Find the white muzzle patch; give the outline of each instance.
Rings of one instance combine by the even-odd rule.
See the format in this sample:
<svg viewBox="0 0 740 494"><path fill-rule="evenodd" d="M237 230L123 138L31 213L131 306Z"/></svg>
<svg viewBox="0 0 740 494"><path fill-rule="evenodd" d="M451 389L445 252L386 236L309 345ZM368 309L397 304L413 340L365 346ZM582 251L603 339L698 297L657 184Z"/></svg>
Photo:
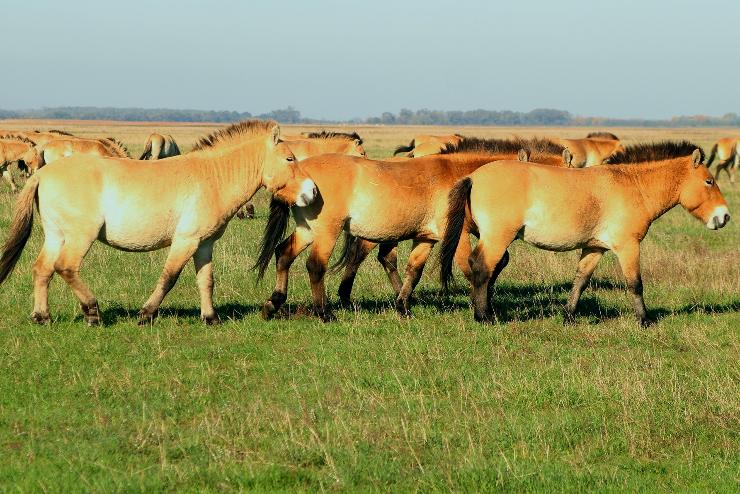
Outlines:
<svg viewBox="0 0 740 494"><path fill-rule="evenodd" d="M317 197L318 191L314 182L310 179L305 179L302 183L295 202L298 207L303 207L308 205L312 203Z"/></svg>
<svg viewBox="0 0 740 494"><path fill-rule="evenodd" d="M707 228L714 230L716 230L723 227L729 222L730 218L729 210L727 206L719 206L715 208L715 209L706 224Z"/></svg>

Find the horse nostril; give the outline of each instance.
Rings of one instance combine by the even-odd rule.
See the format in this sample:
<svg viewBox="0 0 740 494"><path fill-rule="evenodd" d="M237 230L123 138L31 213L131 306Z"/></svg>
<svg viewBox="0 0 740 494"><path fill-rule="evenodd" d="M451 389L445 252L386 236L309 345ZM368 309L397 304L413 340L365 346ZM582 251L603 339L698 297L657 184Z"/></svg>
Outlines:
<svg viewBox="0 0 740 494"><path fill-rule="evenodd" d="M724 223L727 224L730 220L730 216L727 212L724 216Z"/></svg>

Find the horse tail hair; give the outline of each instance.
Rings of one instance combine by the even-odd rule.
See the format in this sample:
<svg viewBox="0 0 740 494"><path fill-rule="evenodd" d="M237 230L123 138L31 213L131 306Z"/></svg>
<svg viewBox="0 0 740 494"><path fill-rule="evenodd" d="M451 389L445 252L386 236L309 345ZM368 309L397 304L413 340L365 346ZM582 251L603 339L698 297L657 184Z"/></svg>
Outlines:
<svg viewBox="0 0 740 494"><path fill-rule="evenodd" d="M142 154L139 158L139 160L146 160L150 158L152 153L152 142L151 137L150 135L146 142L144 150Z"/></svg>
<svg viewBox="0 0 740 494"><path fill-rule="evenodd" d="M408 146L401 145L396 148L393 154L395 156L398 154L405 152L412 152L415 147L415 139L412 139Z"/></svg>
<svg viewBox="0 0 740 494"><path fill-rule="evenodd" d="M449 193L447 217L447 221L445 231L441 245L439 257L440 263L440 279L444 290L447 291L452 277L452 271L455 255L461 236L470 202L470 194L473 183L471 177L466 177L456 183Z"/></svg>
<svg viewBox="0 0 740 494"><path fill-rule="evenodd" d="M277 247L284 238L286 233L290 214L290 208L286 203L273 197L270 204L270 212L269 216L260 245L257 261L252 269L258 269L258 279L262 279L275 253Z"/></svg>
<svg viewBox="0 0 740 494"><path fill-rule="evenodd" d="M0 283L4 282L12 272L32 232L34 203L37 195L37 191L39 183L39 175L33 175L27 182L16 201L16 205L8 236L2 249L2 253L0 257Z"/></svg>
<svg viewBox="0 0 740 494"><path fill-rule="evenodd" d="M170 144L170 148L169 157L176 156L181 154L179 147L174 139L171 135L167 135Z"/></svg>
<svg viewBox="0 0 740 494"><path fill-rule="evenodd" d="M711 149L710 154L707 160L706 161L706 165L708 169L711 165L716 156L718 147L718 143L715 143Z"/></svg>
<svg viewBox="0 0 740 494"><path fill-rule="evenodd" d="M331 272L337 272L345 268L346 266L354 263L358 257L360 245L360 239L345 230L344 235L344 240L342 250L337 260L330 268Z"/></svg>

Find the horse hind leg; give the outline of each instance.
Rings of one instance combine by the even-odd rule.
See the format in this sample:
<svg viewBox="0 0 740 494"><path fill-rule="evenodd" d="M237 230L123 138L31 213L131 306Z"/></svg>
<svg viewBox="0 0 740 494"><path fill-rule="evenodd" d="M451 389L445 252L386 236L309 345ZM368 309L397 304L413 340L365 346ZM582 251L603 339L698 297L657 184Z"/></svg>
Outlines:
<svg viewBox="0 0 740 494"><path fill-rule="evenodd" d="M60 235L56 232L49 229L45 229L45 235L44 244L33 266L34 304L34 308L31 317L32 321L39 324L43 324L50 321L50 316L48 304L48 287L55 271L55 265L60 253L62 242Z"/></svg>
<svg viewBox="0 0 740 494"><path fill-rule="evenodd" d="M155 289L140 311L139 316L139 325L151 324L164 298L175 284L185 265L198 249L199 243L198 239L182 238L176 238L171 245L165 264L157 285Z"/></svg>
<svg viewBox="0 0 740 494"><path fill-rule="evenodd" d="M406 269L404 282L396 301L396 309L400 315L411 318L410 299L411 294L421 278L425 264L435 243L434 241L418 240L414 240Z"/></svg>
<svg viewBox="0 0 740 494"><path fill-rule="evenodd" d="M513 239L513 238L500 239L480 240L470 257L471 279L472 289L471 298L473 306L475 320L481 322L491 322L493 317L489 287L501 271L506 265L508 260L507 249Z"/></svg>
<svg viewBox="0 0 740 494"><path fill-rule="evenodd" d="M588 284L594 271L603 255L604 251L600 249L583 249L582 251L572 289L565 308L564 317L566 323L574 322L575 318L575 312L582 293Z"/></svg>
<svg viewBox="0 0 740 494"><path fill-rule="evenodd" d="M54 269L70 287L80 302L84 318L88 325L99 325L101 321L100 313L97 300L89 288L82 280L79 273L82 261L96 238L92 235L78 235L72 236L65 236L59 255L54 264ZM45 266L39 268L38 284L40 291L45 291L44 282ZM48 287L48 278L45 285Z"/></svg>

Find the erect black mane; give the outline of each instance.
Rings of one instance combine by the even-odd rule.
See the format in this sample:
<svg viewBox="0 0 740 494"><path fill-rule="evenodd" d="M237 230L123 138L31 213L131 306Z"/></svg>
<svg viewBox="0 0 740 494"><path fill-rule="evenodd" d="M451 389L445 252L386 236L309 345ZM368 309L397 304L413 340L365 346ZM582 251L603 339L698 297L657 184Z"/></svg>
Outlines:
<svg viewBox="0 0 740 494"><path fill-rule="evenodd" d="M661 161L684 157L692 155L694 151L698 149L701 153L701 162L704 162L705 158L704 151L699 146L685 140L683 141L662 141L654 143L643 143L627 146L621 151L616 153L607 159L606 163L611 165Z"/></svg>
<svg viewBox="0 0 740 494"><path fill-rule="evenodd" d="M360 145L364 143L362 139L357 132L340 132L323 130L319 132L310 132L305 134L305 137L310 138L323 139L342 138L347 140L358 141Z"/></svg>
<svg viewBox="0 0 740 494"><path fill-rule="evenodd" d="M619 139L615 134L608 132L602 131L598 131L596 132L592 132L590 133L585 137L590 138L598 138L619 141Z"/></svg>
<svg viewBox="0 0 740 494"><path fill-rule="evenodd" d="M16 141L25 143L35 147L36 143L29 139L23 136L16 134L11 134L13 133L9 134L2 134L0 135L0 139L5 140Z"/></svg>
<svg viewBox="0 0 740 494"><path fill-rule="evenodd" d="M74 137L73 134L72 134L68 132L56 129L51 129L46 132L61 135L70 136Z"/></svg>
<svg viewBox="0 0 740 494"><path fill-rule="evenodd" d="M485 139L473 137L466 137L456 144L448 144L441 150L440 154L470 153L493 154L516 154L519 150L523 149L529 152L531 162L544 155L561 155L565 149L563 146L549 139L536 137L529 139L520 138L510 139Z"/></svg>

